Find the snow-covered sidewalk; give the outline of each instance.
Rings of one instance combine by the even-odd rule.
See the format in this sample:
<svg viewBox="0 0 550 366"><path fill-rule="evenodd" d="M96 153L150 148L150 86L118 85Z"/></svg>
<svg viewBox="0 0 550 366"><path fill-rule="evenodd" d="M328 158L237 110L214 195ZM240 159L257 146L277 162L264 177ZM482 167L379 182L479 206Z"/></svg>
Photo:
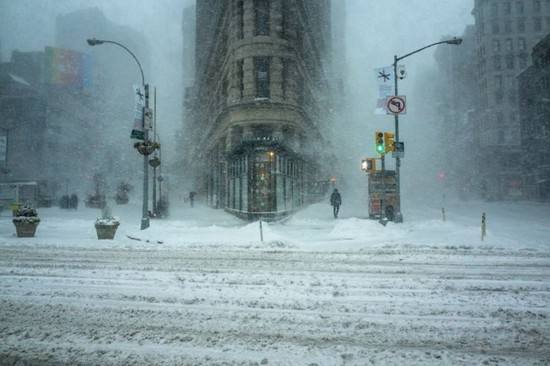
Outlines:
<svg viewBox="0 0 550 366"><path fill-rule="evenodd" d="M505 250L550 250L550 205L530 203L514 203L456 202L446 209L446 222L442 220L440 209L431 207L417 207L405 212L405 222L401 224L389 223L384 227L376 221L360 218L366 216L365 209L343 206L341 217L336 220L331 217L331 208L326 204L315 204L280 222L263 224L264 243L260 242L259 222L247 223L222 211L203 207L173 209L169 219L152 219L150 229L139 231L141 209L137 206L115 206L112 213L122 219L114 241L97 241L93 221L100 214L99 210L84 208L74 211L55 208L38 210L42 220L38 228L36 238L26 239L15 238L15 231L9 217L0 217L0 245L31 245L141 248L146 247L157 248L210 247L263 249L273 247L280 249L307 251L359 251L376 247L431 247L444 248L451 247L471 249L479 248ZM481 240L481 212L487 212L487 235L484 241ZM137 241L128 237L142 239Z"/></svg>

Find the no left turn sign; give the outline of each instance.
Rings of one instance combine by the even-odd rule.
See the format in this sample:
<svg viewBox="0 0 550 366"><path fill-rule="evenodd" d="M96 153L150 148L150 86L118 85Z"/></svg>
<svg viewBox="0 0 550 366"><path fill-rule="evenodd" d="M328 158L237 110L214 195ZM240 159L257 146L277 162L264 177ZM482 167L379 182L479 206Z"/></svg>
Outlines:
<svg viewBox="0 0 550 366"><path fill-rule="evenodd" d="M392 96L387 98L386 105L386 109L389 115L390 114L405 114L406 112L406 97L404 96Z"/></svg>

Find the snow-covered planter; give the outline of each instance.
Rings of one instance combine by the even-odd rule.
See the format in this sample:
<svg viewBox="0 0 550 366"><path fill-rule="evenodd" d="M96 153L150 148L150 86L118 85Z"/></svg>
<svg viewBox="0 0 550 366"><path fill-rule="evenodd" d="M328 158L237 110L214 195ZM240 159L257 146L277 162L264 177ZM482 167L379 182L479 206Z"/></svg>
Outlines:
<svg viewBox="0 0 550 366"><path fill-rule="evenodd" d="M36 210L30 207L26 206L15 211L15 216L12 221L14 224L16 229L17 237L34 237L36 232L37 227L40 222L40 218L39 218Z"/></svg>
<svg viewBox="0 0 550 366"><path fill-rule="evenodd" d="M129 198L128 194L132 189L133 187L129 184L125 182L121 182L118 186L117 188L117 192L115 196L115 202L120 205L122 204L126 204L129 202Z"/></svg>
<svg viewBox="0 0 550 366"><path fill-rule="evenodd" d="M114 239L117 229L120 224L118 218L111 216L108 206L106 206L102 213L102 217L96 219L95 225L97 236L99 240L110 240Z"/></svg>

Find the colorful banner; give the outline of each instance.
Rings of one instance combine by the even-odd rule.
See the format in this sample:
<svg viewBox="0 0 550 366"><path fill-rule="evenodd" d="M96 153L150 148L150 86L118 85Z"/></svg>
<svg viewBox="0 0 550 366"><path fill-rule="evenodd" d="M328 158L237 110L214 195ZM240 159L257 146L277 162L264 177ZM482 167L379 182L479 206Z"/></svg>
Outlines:
<svg viewBox="0 0 550 366"><path fill-rule="evenodd" d="M90 87L92 82L92 59L89 55L71 50L51 47L45 47L45 82L52 85L77 88L81 89Z"/></svg>

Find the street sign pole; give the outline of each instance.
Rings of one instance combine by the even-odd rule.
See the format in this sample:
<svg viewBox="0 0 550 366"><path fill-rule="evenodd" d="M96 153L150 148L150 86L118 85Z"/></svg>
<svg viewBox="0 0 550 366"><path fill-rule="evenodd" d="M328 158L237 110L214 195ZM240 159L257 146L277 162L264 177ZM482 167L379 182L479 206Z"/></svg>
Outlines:
<svg viewBox="0 0 550 366"><path fill-rule="evenodd" d="M395 171L396 181L396 192L398 203L397 211L395 215L395 222L399 223L403 223L403 218L401 210L400 180L400 171L401 159L398 154L396 157L396 167ZM394 76L395 96L398 96L398 87L397 66L398 58L395 54L393 68L394 66ZM396 144L400 142L399 137L399 113L394 114L395 124L395 142Z"/></svg>
<svg viewBox="0 0 550 366"><path fill-rule="evenodd" d="M142 220L141 221L141 230L147 229L150 225L148 207L148 185L149 181L148 170L148 157L145 153L143 156L144 171L143 190ZM147 143L149 139L148 128L145 121L145 111L148 111L149 107L149 84L144 84L145 98L145 107L142 116L144 135L144 142Z"/></svg>

